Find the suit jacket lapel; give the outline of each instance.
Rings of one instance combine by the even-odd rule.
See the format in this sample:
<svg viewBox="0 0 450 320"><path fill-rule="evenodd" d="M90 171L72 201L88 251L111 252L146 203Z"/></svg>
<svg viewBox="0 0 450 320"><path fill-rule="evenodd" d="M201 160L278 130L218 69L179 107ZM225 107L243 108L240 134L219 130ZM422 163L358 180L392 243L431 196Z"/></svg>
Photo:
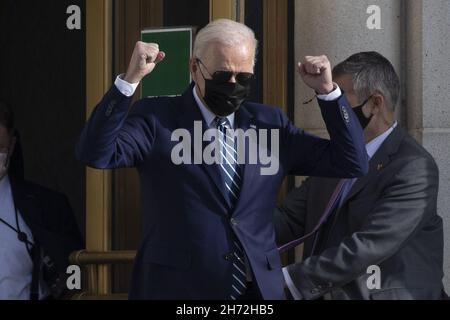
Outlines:
<svg viewBox="0 0 450 320"><path fill-rule="evenodd" d="M260 168L258 164L250 164L250 150L258 150L258 141L254 141L250 139L248 147L247 146L241 151L245 151L245 164L241 164L242 171L243 175L243 179L239 199L237 203L235 213L239 206L242 201L242 195L247 194L253 189L252 185L255 178L257 174L257 170ZM245 132L251 128L257 130L256 125L254 121L254 116L246 109L244 104L236 113L237 128L242 130Z"/></svg>
<svg viewBox="0 0 450 320"><path fill-rule="evenodd" d="M354 184L343 203L347 202L352 198L368 184L378 173L381 169L388 165L389 161L389 157L385 154L381 154L374 156L371 160L369 164L369 173L365 176L357 180Z"/></svg>
<svg viewBox="0 0 450 320"><path fill-rule="evenodd" d="M386 140L370 161L369 168L369 173L365 176L357 180L351 189L346 198L344 202L345 203L351 199L363 189L373 178L389 164L391 156L397 152L400 144L406 134L403 128L397 127L392 133Z"/></svg>
<svg viewBox="0 0 450 320"><path fill-rule="evenodd" d="M42 209L34 194L28 191L27 188L24 188L24 184L20 180L10 176L12 194L15 207L18 211L23 219L34 235L36 228L43 225Z"/></svg>

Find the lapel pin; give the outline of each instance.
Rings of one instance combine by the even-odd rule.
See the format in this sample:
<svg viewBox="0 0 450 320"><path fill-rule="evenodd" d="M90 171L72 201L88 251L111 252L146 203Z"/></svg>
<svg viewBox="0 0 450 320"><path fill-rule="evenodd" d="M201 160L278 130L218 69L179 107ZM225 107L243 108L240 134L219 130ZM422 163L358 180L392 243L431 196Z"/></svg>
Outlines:
<svg viewBox="0 0 450 320"><path fill-rule="evenodd" d="M383 168L384 167L382 163L380 164L378 164L377 169L377 171L381 171Z"/></svg>

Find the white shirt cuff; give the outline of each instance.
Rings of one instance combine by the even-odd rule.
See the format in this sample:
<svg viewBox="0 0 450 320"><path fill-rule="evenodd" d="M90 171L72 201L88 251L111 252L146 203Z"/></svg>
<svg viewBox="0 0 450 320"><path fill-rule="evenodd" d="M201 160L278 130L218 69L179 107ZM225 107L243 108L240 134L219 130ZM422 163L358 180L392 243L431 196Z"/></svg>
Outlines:
<svg viewBox="0 0 450 320"><path fill-rule="evenodd" d="M336 88L334 91L328 94L324 95L317 95L317 98L324 101L334 101L339 99L340 96L341 98L342 92L340 88L337 84L335 84Z"/></svg>
<svg viewBox="0 0 450 320"><path fill-rule="evenodd" d="M287 269L288 268L284 268L282 269L286 284L291 293L293 298L296 300L302 300L302 296L298 290L295 286L289 273Z"/></svg>
<svg viewBox="0 0 450 320"><path fill-rule="evenodd" d="M136 91L138 86L139 86L139 83L133 84L129 83L122 79L124 75L120 75L116 78L115 83L116 88L124 95L128 97L132 97Z"/></svg>

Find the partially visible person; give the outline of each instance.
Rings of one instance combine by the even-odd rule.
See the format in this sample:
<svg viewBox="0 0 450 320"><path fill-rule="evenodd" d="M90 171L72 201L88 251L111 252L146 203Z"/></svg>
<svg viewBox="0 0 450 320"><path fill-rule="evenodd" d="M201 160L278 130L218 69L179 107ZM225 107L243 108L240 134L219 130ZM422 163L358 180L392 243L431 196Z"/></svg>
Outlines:
<svg viewBox="0 0 450 320"><path fill-rule="evenodd" d="M14 118L12 109L5 104L0 102L0 300L30 300L55 299L60 298L65 292L65 275L69 256L73 251L80 250L84 245L71 208L65 196L24 180L22 151L20 147L20 143L14 127Z"/></svg>
<svg viewBox="0 0 450 320"><path fill-rule="evenodd" d="M306 237L303 262L288 266L284 271L287 284L295 299L380 299L384 300L425 299L440 299L446 296L443 290L443 222L437 211L439 172L432 156L399 126L395 116L395 108L400 98L400 81L391 63L377 52L364 52L352 56L334 68L333 73L334 81L342 88L365 130L366 150L371 159L369 175L358 179L343 179L311 178L305 181L300 188L289 194L283 205L275 211L275 224L278 243L285 244L301 237ZM283 248L298 244L297 241ZM380 274L374 274L378 266Z"/></svg>

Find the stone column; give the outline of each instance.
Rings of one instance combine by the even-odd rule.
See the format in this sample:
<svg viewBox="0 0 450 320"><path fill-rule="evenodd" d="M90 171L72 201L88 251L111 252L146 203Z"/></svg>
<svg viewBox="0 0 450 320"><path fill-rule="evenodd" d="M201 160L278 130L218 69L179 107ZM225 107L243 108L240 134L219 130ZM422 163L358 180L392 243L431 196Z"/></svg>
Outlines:
<svg viewBox="0 0 450 320"><path fill-rule="evenodd" d="M449 166L450 152L450 68L449 64L450 48L450 0L415 0L406 2L406 57L405 61L406 73L406 109L408 128L410 132L434 157L440 169L440 185L438 205L438 212L444 219L445 258L444 265L446 276L444 281L448 292L450 289L450 189L450 170Z"/></svg>

